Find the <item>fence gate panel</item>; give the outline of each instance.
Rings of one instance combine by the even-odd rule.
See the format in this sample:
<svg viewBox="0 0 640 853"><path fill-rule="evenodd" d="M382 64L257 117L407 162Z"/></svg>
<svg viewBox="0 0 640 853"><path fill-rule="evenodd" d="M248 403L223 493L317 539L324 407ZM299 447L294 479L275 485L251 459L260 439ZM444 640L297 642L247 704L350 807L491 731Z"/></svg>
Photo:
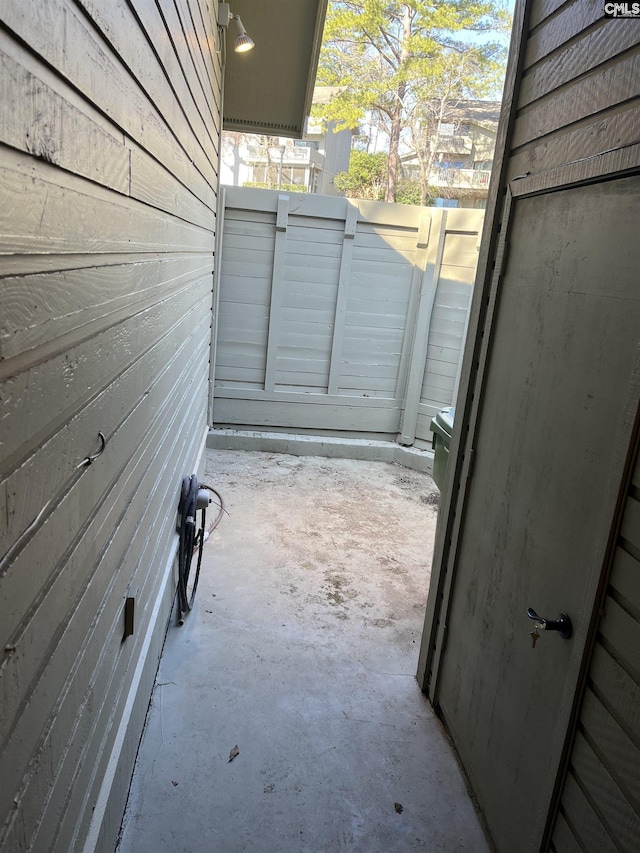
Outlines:
<svg viewBox="0 0 640 853"><path fill-rule="evenodd" d="M416 445L431 440L430 421L439 410L455 401L458 385L473 285L477 266L482 220L477 224L478 217L466 215L460 210L455 218L449 210L443 232L442 253L439 259L437 283L427 338L427 350L423 374L416 428Z"/></svg>
<svg viewBox="0 0 640 853"><path fill-rule="evenodd" d="M444 406L452 402L468 300L470 260L475 264L477 240L483 217L482 211L442 211L426 208L244 188L227 188L221 256L212 426L308 432L395 440L401 431L405 445L428 438L428 405L441 407L427 380L427 365ZM435 333L450 334L450 347L427 341L427 331L435 324ZM412 404L407 406L407 392L412 394Z"/></svg>

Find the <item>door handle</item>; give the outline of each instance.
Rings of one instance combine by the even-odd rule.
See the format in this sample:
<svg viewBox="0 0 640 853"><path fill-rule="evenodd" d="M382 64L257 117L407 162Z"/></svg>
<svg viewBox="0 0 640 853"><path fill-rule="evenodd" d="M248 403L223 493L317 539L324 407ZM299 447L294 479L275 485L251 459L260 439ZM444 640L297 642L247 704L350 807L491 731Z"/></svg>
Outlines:
<svg viewBox="0 0 640 853"><path fill-rule="evenodd" d="M572 623L570 618L566 613L562 613L554 620L546 619L538 615L533 608L528 608L526 615L537 623L536 629L541 629L547 631L558 631L560 635L563 639L569 639L572 634Z"/></svg>

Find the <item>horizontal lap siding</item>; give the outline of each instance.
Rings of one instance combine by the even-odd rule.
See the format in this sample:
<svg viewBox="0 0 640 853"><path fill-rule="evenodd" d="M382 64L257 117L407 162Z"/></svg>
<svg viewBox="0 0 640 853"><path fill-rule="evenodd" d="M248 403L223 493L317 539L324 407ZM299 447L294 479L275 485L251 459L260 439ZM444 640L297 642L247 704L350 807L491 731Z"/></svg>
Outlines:
<svg viewBox="0 0 640 853"><path fill-rule="evenodd" d="M4 851L83 849L113 850L172 597L176 506L182 477L197 469L205 435L219 128L220 76L211 7L203 0L163 0L159 3L56 0L43 4L28 1L3 4L0 35L0 177L3 187L0 236L0 600L2 638L0 744L0 845ZM136 598L135 633L123 641L123 606L127 596ZM89 467L77 466L98 448L98 431L107 437L105 452Z"/></svg>
<svg viewBox="0 0 640 853"><path fill-rule="evenodd" d="M611 20L603 18L603 5L596 2L582 3L575 2L565 4L551 15L539 4L534 4L533 19L537 26L528 41L508 172L510 179L529 174L541 175L562 165L600 155L613 148L620 149L637 142L640 117L640 20Z"/></svg>

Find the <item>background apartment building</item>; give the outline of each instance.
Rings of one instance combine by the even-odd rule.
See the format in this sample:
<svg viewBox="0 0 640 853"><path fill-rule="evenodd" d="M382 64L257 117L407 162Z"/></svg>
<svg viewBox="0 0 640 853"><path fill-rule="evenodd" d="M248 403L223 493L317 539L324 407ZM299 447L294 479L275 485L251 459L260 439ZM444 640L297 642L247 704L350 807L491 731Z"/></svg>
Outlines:
<svg viewBox="0 0 640 853"><path fill-rule="evenodd" d="M299 139L234 132L223 132L221 174L221 183L236 186L247 186L331 195L339 195L332 181L338 172L348 171L351 147L352 130L335 130L335 123L308 116L303 137ZM325 103L336 91L335 87L317 87L314 91L313 104Z"/></svg>
<svg viewBox="0 0 640 853"><path fill-rule="evenodd" d="M496 135L501 104L496 101L462 101L446 115L446 122L441 123L431 142L435 150L435 154L428 184L438 192L435 202L436 206L485 209L496 140ZM406 178L419 179L419 165L418 156L415 150L402 157L403 170Z"/></svg>

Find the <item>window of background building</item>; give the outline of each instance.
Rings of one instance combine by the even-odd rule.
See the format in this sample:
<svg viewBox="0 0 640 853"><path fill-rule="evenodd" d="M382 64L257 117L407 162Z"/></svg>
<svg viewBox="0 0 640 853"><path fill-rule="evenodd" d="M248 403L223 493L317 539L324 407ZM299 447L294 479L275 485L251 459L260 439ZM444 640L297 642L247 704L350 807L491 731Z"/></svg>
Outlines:
<svg viewBox="0 0 640 853"><path fill-rule="evenodd" d="M306 185L306 171L304 167L286 166L283 169L282 179L283 183L287 183L302 186Z"/></svg>

